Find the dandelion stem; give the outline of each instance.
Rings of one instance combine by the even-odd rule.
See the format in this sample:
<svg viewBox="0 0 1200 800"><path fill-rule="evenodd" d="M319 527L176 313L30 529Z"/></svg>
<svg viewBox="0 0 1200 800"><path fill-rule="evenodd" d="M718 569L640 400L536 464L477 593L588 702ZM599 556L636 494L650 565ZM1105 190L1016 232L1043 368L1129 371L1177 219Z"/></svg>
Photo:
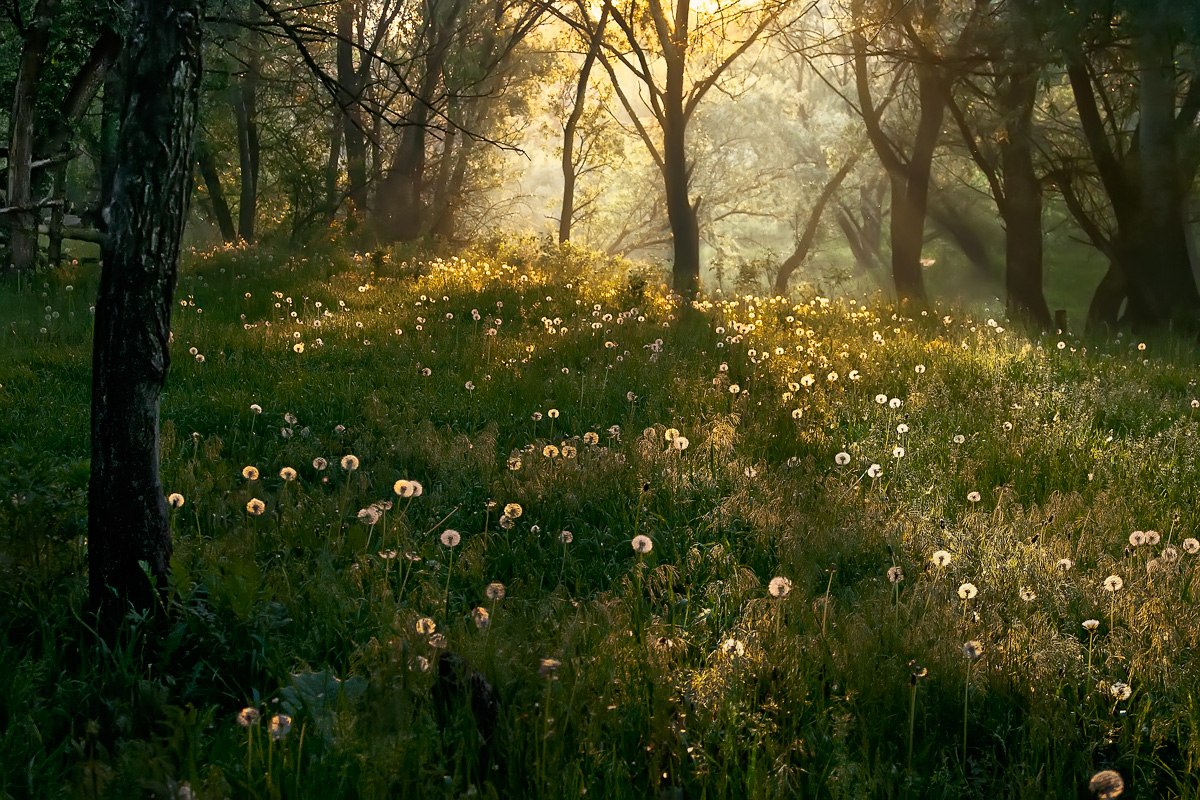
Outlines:
<svg viewBox="0 0 1200 800"><path fill-rule="evenodd" d="M972 660L968 657L967 670L967 677L964 689L964 707L963 730L963 765L965 770L967 755L968 707L971 672L973 664Z"/></svg>
<svg viewBox="0 0 1200 800"><path fill-rule="evenodd" d="M831 568L823 603L822 610L822 636L824 637L826 633L826 625L830 591L832 582L836 569Z"/></svg>
<svg viewBox="0 0 1200 800"><path fill-rule="evenodd" d="M906 773L911 773L912 755L913 755L915 732L915 712L918 687L918 681L914 677L910 702L909 737Z"/></svg>

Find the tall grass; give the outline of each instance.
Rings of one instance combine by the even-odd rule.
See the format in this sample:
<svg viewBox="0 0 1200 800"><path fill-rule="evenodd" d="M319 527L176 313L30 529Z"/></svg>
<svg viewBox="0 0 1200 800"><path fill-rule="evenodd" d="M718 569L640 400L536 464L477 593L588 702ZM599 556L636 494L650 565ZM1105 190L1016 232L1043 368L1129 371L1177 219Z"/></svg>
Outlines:
<svg viewBox="0 0 1200 800"><path fill-rule="evenodd" d="M684 308L656 289L656 278L579 253L505 243L453 257L232 249L192 255L181 280L162 424L163 488L185 498L173 515L172 627L160 632L132 616L117 646L101 645L84 616L90 275L66 271L0 298L0 797L115 797L1062 797L1084 792L1095 771L1117 769L1136 797L1200 797L1198 510L1200 435L1195 345L1178 340L1029 335L964 309L891 307L882 302L741 298ZM964 661L965 643L979 642L982 656ZM237 718L248 707L262 715L246 727ZM634 535L649 537L651 550L634 552ZM778 575L791 591L767 589Z"/></svg>

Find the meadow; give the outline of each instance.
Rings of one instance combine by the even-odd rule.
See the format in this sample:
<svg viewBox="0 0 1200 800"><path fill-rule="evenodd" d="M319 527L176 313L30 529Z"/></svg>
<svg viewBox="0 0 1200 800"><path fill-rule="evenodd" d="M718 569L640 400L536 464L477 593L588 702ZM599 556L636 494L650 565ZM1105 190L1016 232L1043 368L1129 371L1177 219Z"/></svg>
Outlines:
<svg viewBox="0 0 1200 800"><path fill-rule="evenodd" d="M1092 778L1122 781L1126 798L1200 798L1200 393L1196 343L1164 335L1045 333L1012 327L1000 308L894 307L884 299L716 297L685 306L661 292L657 273L576 250L516 240L440 256L400 251L355 255L331 243L299 253L234 247L187 255L176 299L170 375L162 404L162 471L175 537L169 628L131 616L116 646L99 642L85 614L90 302L96 276L75 266L0 292L0 797L1019 798L1117 796Z"/></svg>

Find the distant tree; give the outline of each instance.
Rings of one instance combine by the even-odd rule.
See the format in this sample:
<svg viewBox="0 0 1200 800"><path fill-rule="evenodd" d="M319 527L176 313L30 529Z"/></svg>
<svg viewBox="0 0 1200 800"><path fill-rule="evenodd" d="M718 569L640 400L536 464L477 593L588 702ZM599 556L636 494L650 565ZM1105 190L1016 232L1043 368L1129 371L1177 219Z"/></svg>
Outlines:
<svg viewBox="0 0 1200 800"><path fill-rule="evenodd" d="M112 193L107 207L108 231L102 250L103 263L95 316L92 388L91 471L88 494L90 601L107 627L118 621L130 606L144 612L158 608L167 586L172 548L166 503L159 475L159 401L169 363L170 320L180 246L193 172L193 140L198 106L204 0L128 0L130 23L122 58L123 92Z"/></svg>

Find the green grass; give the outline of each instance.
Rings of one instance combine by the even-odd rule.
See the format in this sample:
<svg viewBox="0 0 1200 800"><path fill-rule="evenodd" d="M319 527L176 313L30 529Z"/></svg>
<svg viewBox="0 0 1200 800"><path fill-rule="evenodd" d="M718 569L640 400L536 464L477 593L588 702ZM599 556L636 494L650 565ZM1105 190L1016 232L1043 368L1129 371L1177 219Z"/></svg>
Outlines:
<svg viewBox="0 0 1200 800"><path fill-rule="evenodd" d="M0 301L0 797L184 797L331 797L1083 797L1095 771L1118 769L1134 797L1200 798L1200 557L1185 551L1200 524L1200 434L1195 344L1171 340L1032 338L964 311L751 299L681 309L649 287L658 282L581 254L502 244L441 261L396 253L359 258L329 248L298 255L235 249L189 256L177 294L170 376L162 405L163 488L185 499L175 512L171 630L154 636L134 617L116 647L100 645L85 619L91 276L60 272ZM481 738L468 697L434 691L442 646L462 657L492 685L499 707L491 738ZM267 721L287 713L291 731L276 742ZM1132 531L1158 531L1158 544L1130 545ZM398 480L420 481L420 497L400 498ZM767 591L775 575L792 581L784 598ZM263 715L247 729L236 718L246 707ZM982 643L983 657L968 663L966 642ZM635 553L634 535L649 536L653 550ZM671 428L689 441L682 451L666 440ZM440 542L447 528L462 534L454 549ZM1115 594L1102 588L1110 574L1125 582Z"/></svg>

